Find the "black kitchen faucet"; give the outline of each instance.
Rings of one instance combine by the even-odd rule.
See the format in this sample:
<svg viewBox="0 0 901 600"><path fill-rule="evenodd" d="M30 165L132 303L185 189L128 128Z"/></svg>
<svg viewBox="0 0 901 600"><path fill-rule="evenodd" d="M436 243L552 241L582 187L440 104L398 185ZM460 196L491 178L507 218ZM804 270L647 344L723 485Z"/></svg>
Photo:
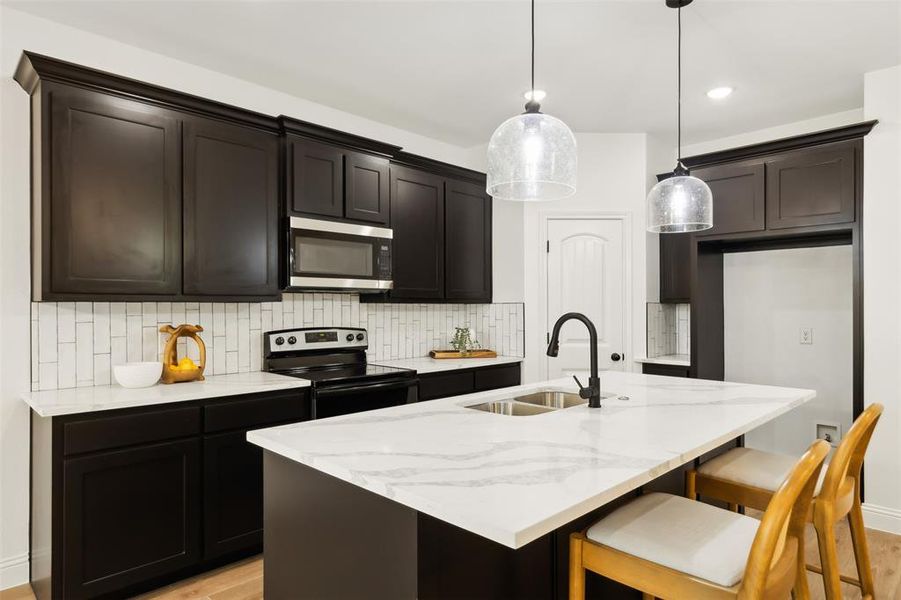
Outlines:
<svg viewBox="0 0 901 600"><path fill-rule="evenodd" d="M580 389L579 396L584 399L589 399L589 408L601 408L601 401L600 383L598 371L597 340L597 331L592 321L582 313L571 312L563 315L557 320L553 328L547 351L548 357L558 357L559 343L558 339L561 327L566 322L573 319L581 321L588 328L590 340L590 370L589 385L585 388L574 374L573 377Z"/></svg>

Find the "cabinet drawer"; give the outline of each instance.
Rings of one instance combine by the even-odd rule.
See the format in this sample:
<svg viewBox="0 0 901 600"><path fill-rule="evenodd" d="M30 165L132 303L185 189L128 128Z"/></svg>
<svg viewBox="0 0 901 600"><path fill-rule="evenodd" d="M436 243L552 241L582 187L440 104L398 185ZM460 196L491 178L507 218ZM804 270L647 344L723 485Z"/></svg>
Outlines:
<svg viewBox="0 0 901 600"><path fill-rule="evenodd" d="M475 390L473 371L464 371L462 372L456 372L436 374L432 374L420 376L419 395L419 400L428 400L471 393Z"/></svg>
<svg viewBox="0 0 901 600"><path fill-rule="evenodd" d="M511 365L505 365L494 367L477 369L474 375L475 391L483 391L519 385L521 381L521 370L520 363L516 363Z"/></svg>
<svg viewBox="0 0 901 600"><path fill-rule="evenodd" d="M234 399L224 399L205 407L203 428L206 433L234 429L252 429L272 424L290 421L299 421L309 419L310 413L306 389L295 389L287 392L262 396L257 395L247 396L240 396Z"/></svg>
<svg viewBox="0 0 901 600"><path fill-rule="evenodd" d="M83 420L64 423L64 454L84 453L138 444L178 438L198 434L200 430L200 407L196 406L181 407L164 409L158 408L125 414L95 417Z"/></svg>

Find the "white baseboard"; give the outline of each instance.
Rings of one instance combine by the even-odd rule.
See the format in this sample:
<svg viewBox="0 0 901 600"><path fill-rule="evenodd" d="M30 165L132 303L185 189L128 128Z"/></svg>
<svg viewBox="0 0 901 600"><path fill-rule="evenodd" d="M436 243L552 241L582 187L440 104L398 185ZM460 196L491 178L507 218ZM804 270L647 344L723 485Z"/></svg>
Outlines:
<svg viewBox="0 0 901 600"><path fill-rule="evenodd" d="M0 590L18 586L29 582L29 557L27 552L19 555L6 558L0 560Z"/></svg>
<svg viewBox="0 0 901 600"><path fill-rule="evenodd" d="M862 510L866 527L901 535L901 510L864 503L862 506Z"/></svg>

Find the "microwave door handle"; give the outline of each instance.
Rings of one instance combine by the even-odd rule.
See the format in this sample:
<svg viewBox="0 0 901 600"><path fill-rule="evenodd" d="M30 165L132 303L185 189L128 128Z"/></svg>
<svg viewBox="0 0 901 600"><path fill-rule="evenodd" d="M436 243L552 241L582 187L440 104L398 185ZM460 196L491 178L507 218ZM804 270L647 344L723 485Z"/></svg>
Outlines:
<svg viewBox="0 0 901 600"><path fill-rule="evenodd" d="M405 379L401 380L396 380L375 384L355 384L343 386L338 386L316 390L316 396L320 398L331 396L348 394L358 392L386 391L393 389L400 389L409 387L416 384L416 379Z"/></svg>

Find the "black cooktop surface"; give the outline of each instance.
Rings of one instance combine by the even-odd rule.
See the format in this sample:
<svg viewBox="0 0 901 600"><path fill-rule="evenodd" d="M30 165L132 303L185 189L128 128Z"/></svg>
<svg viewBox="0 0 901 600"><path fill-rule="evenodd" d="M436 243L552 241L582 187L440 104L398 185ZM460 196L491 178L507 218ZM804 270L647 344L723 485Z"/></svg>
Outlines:
<svg viewBox="0 0 901 600"><path fill-rule="evenodd" d="M346 383L375 381L387 378L415 377L415 371L413 370L369 364L353 364L349 365L328 366L308 368L299 368L270 371L277 374L291 376L310 380L316 385L332 385Z"/></svg>

